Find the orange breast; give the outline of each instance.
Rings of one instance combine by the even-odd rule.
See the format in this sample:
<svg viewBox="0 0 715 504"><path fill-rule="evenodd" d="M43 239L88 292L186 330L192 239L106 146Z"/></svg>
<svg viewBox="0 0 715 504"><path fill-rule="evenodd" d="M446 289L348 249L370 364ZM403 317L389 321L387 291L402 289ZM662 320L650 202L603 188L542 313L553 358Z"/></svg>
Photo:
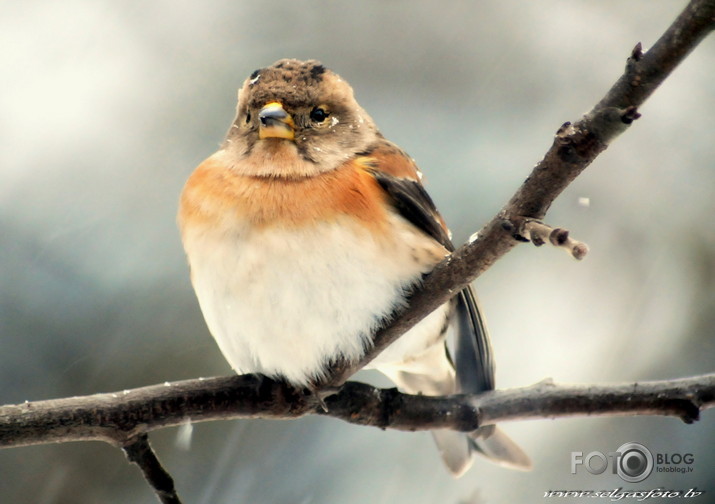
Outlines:
<svg viewBox="0 0 715 504"><path fill-rule="evenodd" d="M182 193L179 214L180 226L227 226L235 219L253 226L302 226L312 222L330 220L345 214L352 215L366 226L384 231L387 216L385 207L386 197L378 184L371 175L355 163L348 163L335 170L315 176L291 179L281 178L243 176L224 166L213 156L202 163L189 178Z"/></svg>

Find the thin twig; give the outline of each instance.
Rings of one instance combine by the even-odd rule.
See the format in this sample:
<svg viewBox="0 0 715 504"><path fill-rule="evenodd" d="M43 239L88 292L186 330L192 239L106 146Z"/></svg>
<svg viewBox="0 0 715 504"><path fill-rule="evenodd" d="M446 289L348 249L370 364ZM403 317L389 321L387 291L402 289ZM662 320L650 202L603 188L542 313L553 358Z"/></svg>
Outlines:
<svg viewBox="0 0 715 504"><path fill-rule="evenodd" d="M536 220L526 220L523 225L521 234L535 245L540 246L547 242L554 246L559 247L565 250L575 258L579 260L583 259L588 252L588 246L584 243L571 238L568 230L561 228L554 228Z"/></svg>
<svg viewBox="0 0 715 504"><path fill-rule="evenodd" d="M148 483L156 493L157 497L162 504L181 504L181 501L176 491L173 480L169 473L165 470L152 448L146 434L142 434L137 436L129 443L122 447L129 461L135 464L139 467Z"/></svg>

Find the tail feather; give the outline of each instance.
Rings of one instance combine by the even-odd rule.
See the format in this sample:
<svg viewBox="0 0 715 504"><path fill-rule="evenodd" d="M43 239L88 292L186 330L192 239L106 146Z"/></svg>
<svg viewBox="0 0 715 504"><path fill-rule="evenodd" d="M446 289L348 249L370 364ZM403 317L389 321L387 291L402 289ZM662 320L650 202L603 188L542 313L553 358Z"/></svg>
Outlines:
<svg viewBox="0 0 715 504"><path fill-rule="evenodd" d="M419 393L434 396L459 393L476 394L494 389L494 365L489 337L472 289L466 288L452 300L454 310L450 320L456 338L453 359L440 341L406 361L377 367L405 392L415 394ZM445 465L455 477L459 477L469 469L477 452L483 455L496 464L513 469L529 470L532 465L530 458L518 445L494 425L489 425L468 434L444 429L432 431L433 437Z"/></svg>
<svg viewBox="0 0 715 504"><path fill-rule="evenodd" d="M486 436L472 437L471 434L469 438L474 449L480 452L494 463L512 469L527 471L532 468L532 463L530 457L510 438L502 431L495 427L490 435Z"/></svg>
<svg viewBox="0 0 715 504"><path fill-rule="evenodd" d="M488 458L491 462L506 468L527 471L532 468L532 462L528 455L510 438L504 432L497 428L485 428L493 432L485 437L480 428L477 434L466 434L445 429L435 430L431 432L441 457L446 466L455 478L461 477L472 465L474 458L474 453L478 452Z"/></svg>
<svg viewBox="0 0 715 504"><path fill-rule="evenodd" d="M460 477L472 466L475 451L488 458L491 462L506 468L527 471L532 468L532 463L528 455L510 438L501 430L493 426L489 426L469 434L443 429L432 431L433 438L444 463L455 478Z"/></svg>
<svg viewBox="0 0 715 504"><path fill-rule="evenodd" d="M430 431L443 461L455 478L459 478L469 469L473 461L474 443L465 433L444 429Z"/></svg>

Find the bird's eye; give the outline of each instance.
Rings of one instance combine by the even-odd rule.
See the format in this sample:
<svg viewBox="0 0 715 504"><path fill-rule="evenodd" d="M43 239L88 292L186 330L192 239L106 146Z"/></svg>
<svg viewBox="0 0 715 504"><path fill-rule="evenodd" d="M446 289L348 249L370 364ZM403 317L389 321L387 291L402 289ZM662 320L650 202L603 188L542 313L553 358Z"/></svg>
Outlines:
<svg viewBox="0 0 715 504"><path fill-rule="evenodd" d="M310 113L310 118L317 123L321 123L326 120L329 114L324 108L320 107L315 107Z"/></svg>

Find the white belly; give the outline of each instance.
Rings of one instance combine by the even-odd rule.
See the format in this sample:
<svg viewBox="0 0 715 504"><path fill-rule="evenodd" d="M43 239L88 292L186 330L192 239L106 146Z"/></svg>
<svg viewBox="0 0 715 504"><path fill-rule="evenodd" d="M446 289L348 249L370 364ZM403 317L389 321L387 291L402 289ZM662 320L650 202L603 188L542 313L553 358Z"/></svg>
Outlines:
<svg viewBox="0 0 715 504"><path fill-rule="evenodd" d="M259 372L271 376L283 376L294 384L304 385L325 373L328 362L340 356L353 360L362 356L371 334L394 308L404 301L405 290L444 255L444 251L419 232L408 231L376 241L366 228L346 220L320 223L307 227L289 230L275 227L229 234L209 231L184 237L194 285L207 325L229 363L239 373ZM375 367L401 360L407 355L421 351L436 337L445 320L444 308L431 315L384 352L375 363ZM393 214L393 223L402 218Z"/></svg>

